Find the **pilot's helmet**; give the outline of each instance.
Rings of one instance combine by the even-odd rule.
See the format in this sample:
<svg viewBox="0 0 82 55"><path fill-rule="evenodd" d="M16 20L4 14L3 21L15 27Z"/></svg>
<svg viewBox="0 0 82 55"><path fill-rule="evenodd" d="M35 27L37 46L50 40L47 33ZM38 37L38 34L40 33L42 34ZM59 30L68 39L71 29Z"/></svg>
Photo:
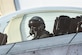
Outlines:
<svg viewBox="0 0 82 55"><path fill-rule="evenodd" d="M33 27L35 27L41 29L45 29L45 25L44 21L41 17L37 16L32 17L29 21L29 24L28 24L30 28Z"/></svg>

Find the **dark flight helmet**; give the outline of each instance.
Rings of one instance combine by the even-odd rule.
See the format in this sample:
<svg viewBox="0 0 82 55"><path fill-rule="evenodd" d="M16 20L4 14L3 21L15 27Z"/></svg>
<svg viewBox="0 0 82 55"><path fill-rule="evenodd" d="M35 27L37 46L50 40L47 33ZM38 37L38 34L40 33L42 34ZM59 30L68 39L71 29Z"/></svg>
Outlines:
<svg viewBox="0 0 82 55"><path fill-rule="evenodd" d="M41 17L37 16L32 17L29 21L29 24L28 24L31 29L31 25L32 26L42 30L43 29L45 29L45 25L44 21Z"/></svg>

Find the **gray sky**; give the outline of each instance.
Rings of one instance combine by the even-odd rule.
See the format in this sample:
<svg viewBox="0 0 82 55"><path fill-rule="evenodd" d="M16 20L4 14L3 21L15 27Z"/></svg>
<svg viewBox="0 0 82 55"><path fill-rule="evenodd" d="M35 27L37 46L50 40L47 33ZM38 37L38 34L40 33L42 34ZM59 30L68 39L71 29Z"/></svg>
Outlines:
<svg viewBox="0 0 82 55"><path fill-rule="evenodd" d="M50 7L52 6L59 7L57 6L61 7L59 6L68 7L78 7L82 8L81 4L82 6L82 0L19 0L20 8L22 9L26 9L39 7L47 7L45 6L49 7L50 5Z"/></svg>

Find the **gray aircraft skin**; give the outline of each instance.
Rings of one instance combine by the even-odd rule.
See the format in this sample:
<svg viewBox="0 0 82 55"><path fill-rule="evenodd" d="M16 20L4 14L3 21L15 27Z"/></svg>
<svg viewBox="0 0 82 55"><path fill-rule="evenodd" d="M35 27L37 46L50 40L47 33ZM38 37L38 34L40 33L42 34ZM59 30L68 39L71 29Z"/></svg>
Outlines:
<svg viewBox="0 0 82 55"><path fill-rule="evenodd" d="M22 27L25 20L25 17L23 21L23 18L22 21L20 25L21 25L20 27L22 28L19 30L23 32L21 32L22 40L21 42L17 42L11 43L4 45L0 46L0 55L82 55L82 32L68 34L56 36L51 37L47 38L40 39L34 40L27 40L25 36L27 36L29 35L25 33L25 30L27 30ZM32 9L22 10L17 11L14 13L10 14L0 17L0 32L4 33L5 28L6 28L10 21L12 21L12 19L16 19L21 16L25 16L25 14L27 18L32 15L34 16L35 15L40 15L44 17L45 17L45 15L48 17L49 17L51 16L47 16L48 15L50 15L51 13L52 17L54 16L58 17L57 16L65 14L71 17L76 17L74 16L82 15L82 8L68 7L42 7L40 8L36 8ZM44 15L42 14L45 13ZM49 22L48 24L50 25ZM46 20L45 18L44 20ZM48 27L47 29L49 29ZM48 22L48 19L47 20ZM53 19L52 20L53 22Z"/></svg>

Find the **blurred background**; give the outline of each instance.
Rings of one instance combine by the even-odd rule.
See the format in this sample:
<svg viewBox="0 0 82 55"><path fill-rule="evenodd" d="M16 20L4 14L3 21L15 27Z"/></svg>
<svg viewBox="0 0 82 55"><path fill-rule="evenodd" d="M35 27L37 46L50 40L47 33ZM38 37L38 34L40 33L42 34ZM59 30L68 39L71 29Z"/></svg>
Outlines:
<svg viewBox="0 0 82 55"><path fill-rule="evenodd" d="M50 7L48 6L53 7L54 6L55 7L59 7L57 6L62 7L75 7L82 8L81 4L82 6L82 0L0 0L0 16L8 14L14 12L18 10L28 9L40 7Z"/></svg>

